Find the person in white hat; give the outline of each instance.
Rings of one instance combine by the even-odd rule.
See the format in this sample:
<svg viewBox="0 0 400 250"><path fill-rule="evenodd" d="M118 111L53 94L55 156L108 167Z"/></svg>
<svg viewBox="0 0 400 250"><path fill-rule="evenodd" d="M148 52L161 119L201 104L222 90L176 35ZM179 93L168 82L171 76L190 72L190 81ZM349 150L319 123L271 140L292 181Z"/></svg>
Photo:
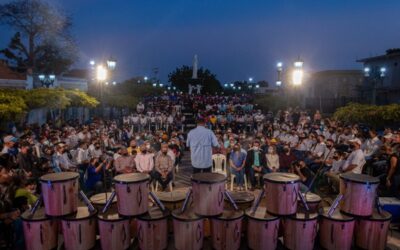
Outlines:
<svg viewBox="0 0 400 250"><path fill-rule="evenodd" d="M3 138L3 140L4 144L2 149L0 153L1 155L4 154L10 153L9 151L14 148L15 144L18 140L17 138L12 135L8 135ZM15 156L16 154L18 152L15 152Z"/></svg>
<svg viewBox="0 0 400 250"><path fill-rule="evenodd" d="M360 139L356 138L355 139L349 140L350 146L352 150L351 154L350 154L342 168L344 172L352 172L357 174L361 174L362 172L363 166L366 164L365 157L363 150L361 150L361 147L362 143Z"/></svg>

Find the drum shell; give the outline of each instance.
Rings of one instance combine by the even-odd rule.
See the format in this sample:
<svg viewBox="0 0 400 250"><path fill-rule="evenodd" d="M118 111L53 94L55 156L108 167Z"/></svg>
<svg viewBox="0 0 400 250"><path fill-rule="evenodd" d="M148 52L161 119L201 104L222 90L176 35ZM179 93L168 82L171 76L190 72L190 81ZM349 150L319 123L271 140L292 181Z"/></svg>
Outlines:
<svg viewBox="0 0 400 250"><path fill-rule="evenodd" d="M127 249L130 245L131 241L130 236L130 221L129 217L124 219L116 220L98 220L99 229L100 235L101 249Z"/></svg>
<svg viewBox="0 0 400 250"><path fill-rule="evenodd" d="M58 227L59 223L55 219L47 218L47 219L36 221L23 220L23 228L25 240L25 248L28 250L44 250L57 248L58 244Z"/></svg>
<svg viewBox="0 0 400 250"><path fill-rule="evenodd" d="M298 190L299 190L297 182L293 183L287 183L269 182L268 179L265 179L265 190L267 209L269 213L276 215L291 215L296 213L297 209L297 204Z"/></svg>
<svg viewBox="0 0 400 250"><path fill-rule="evenodd" d="M96 217L93 215L86 218L77 220L70 220L62 219L62 228L64 239L64 245L66 250L85 250L90 249L94 247L96 243Z"/></svg>
<svg viewBox="0 0 400 250"><path fill-rule="evenodd" d="M317 216L309 219L303 220L298 220L292 217L288 217L282 220L283 222L283 239L285 247L291 250L311 250L314 248L315 238L317 234Z"/></svg>
<svg viewBox="0 0 400 250"><path fill-rule="evenodd" d="M203 247L203 241L204 235L203 233L204 229L204 219L200 218L194 219L179 219L173 216L174 235L175 247L178 250L201 250Z"/></svg>
<svg viewBox="0 0 400 250"><path fill-rule="evenodd" d="M224 200L225 182L214 183L210 183L192 182L194 209L195 213L202 216L216 216L222 214L224 207Z"/></svg>
<svg viewBox="0 0 400 250"><path fill-rule="evenodd" d="M216 217L217 218L211 218L211 225L212 245L213 249L218 250L236 250L240 248L241 240L242 222L243 216L236 219L231 219L227 220Z"/></svg>
<svg viewBox="0 0 400 250"><path fill-rule="evenodd" d="M326 216L321 216L319 225L320 235L320 244L324 249L331 250L350 250L351 248L355 223L354 219L350 220L341 220L329 218Z"/></svg>
<svg viewBox="0 0 400 250"><path fill-rule="evenodd" d="M246 216L247 220L247 237L248 247L253 250L276 249L278 240L278 234L280 221L279 219L271 220L262 220L256 219L250 216Z"/></svg>
<svg viewBox="0 0 400 250"><path fill-rule="evenodd" d="M387 241L387 237L390 223L391 217L386 220L371 220L368 218L360 218L356 220L355 225L354 238L355 236L355 245L361 249L374 250L381 250L385 249Z"/></svg>
<svg viewBox="0 0 400 250"><path fill-rule="evenodd" d="M142 182L126 183L115 183L115 190L117 194L117 201L118 211L120 215L127 216L135 216L143 214L148 211L148 194L149 192L147 180Z"/></svg>
<svg viewBox="0 0 400 250"><path fill-rule="evenodd" d="M168 235L167 218L160 219L156 220L142 220L139 218L137 218L138 236L139 248L149 250L162 250L167 248L168 244Z"/></svg>
<svg viewBox="0 0 400 250"><path fill-rule="evenodd" d="M44 207L47 215L52 216L63 216L71 214L77 211L78 201L78 175L76 178L63 181L51 182L41 182L41 186L43 198Z"/></svg>

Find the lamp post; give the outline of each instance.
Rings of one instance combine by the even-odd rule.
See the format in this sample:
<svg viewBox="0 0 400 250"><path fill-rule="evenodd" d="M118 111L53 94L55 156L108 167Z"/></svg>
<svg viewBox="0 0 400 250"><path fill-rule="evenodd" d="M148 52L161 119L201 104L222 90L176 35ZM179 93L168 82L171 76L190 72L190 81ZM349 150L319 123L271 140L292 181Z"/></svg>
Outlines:
<svg viewBox="0 0 400 250"><path fill-rule="evenodd" d="M39 74L41 75L38 75L38 78L41 83L42 87L44 87L48 88L54 84L56 78L54 74L47 75L43 74Z"/></svg>
<svg viewBox="0 0 400 250"><path fill-rule="evenodd" d="M276 84L279 88L282 84L282 78L283 64L282 62L278 62L276 66L277 70L277 79Z"/></svg>
<svg viewBox="0 0 400 250"><path fill-rule="evenodd" d="M384 79L386 76L387 71L386 67L382 66L383 67L376 66L372 67L368 66L365 66L364 70L364 74L365 78L368 82L372 83L372 99L371 101L374 106L376 103L376 98L378 85L383 83Z"/></svg>

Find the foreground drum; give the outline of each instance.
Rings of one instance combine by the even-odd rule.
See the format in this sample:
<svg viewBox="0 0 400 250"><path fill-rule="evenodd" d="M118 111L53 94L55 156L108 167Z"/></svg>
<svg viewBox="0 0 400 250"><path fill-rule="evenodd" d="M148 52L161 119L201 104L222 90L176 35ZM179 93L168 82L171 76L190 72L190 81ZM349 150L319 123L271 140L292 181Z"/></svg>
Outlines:
<svg viewBox="0 0 400 250"><path fill-rule="evenodd" d="M285 247L291 250L312 250L314 247L315 239L317 232L317 222L318 214L309 214L309 215L302 213L298 213L285 219L284 220L284 234L283 238Z"/></svg>
<svg viewBox="0 0 400 250"><path fill-rule="evenodd" d="M117 194L117 199L118 211L121 215L128 216L135 216L143 214L148 211L148 196L149 192L148 187L149 175L140 173L132 173L130 174L122 174L115 177L114 176L115 190Z"/></svg>
<svg viewBox="0 0 400 250"><path fill-rule="evenodd" d="M291 215L296 213L297 208L298 186L299 178L297 175L288 173L271 173L264 175L265 186L265 190L267 209L269 213L276 215Z"/></svg>
<svg viewBox="0 0 400 250"><path fill-rule="evenodd" d="M130 246L131 242L130 235L130 219L119 215L116 209L109 209L106 213L102 213L98 215L98 223L99 227L100 239L102 249L126 249Z"/></svg>
<svg viewBox="0 0 400 250"><path fill-rule="evenodd" d="M340 174L340 191L343 196L341 203L341 211L351 215L360 216L371 216L374 208L376 195L376 190L379 184L379 179L368 175L350 173Z"/></svg>
<svg viewBox="0 0 400 250"><path fill-rule="evenodd" d="M45 210L46 214L50 216L62 216L74 213L77 211L78 197L78 182L79 174L74 172L63 172L59 173L53 173L44 175L40 179Z"/></svg>
<svg viewBox="0 0 400 250"><path fill-rule="evenodd" d="M279 222L280 222L278 217L268 214L266 207L259 206L255 212L253 213L251 209L249 209L245 212L248 224L247 231L247 243L249 248L253 250L276 249L277 245L278 238Z"/></svg>
<svg viewBox="0 0 400 250"><path fill-rule="evenodd" d="M229 192L231 196L235 202L239 209L243 210L244 211L251 207L253 202L255 198L254 194L253 194L249 192ZM225 199L225 206L227 207L232 206L228 199L226 197Z"/></svg>
<svg viewBox="0 0 400 250"><path fill-rule="evenodd" d="M311 213L318 213L318 209L322 199L321 198L321 197L316 194L308 192L304 197L309 209L308 212ZM302 202L301 202L298 197L298 203L297 212L305 213L306 211L306 210ZM303 196L305 195L303 194L302 194Z"/></svg>
<svg viewBox="0 0 400 250"><path fill-rule="evenodd" d="M175 248L178 250L199 250L203 248L203 236L204 238L203 232L204 220L200 217L195 214L192 209L187 209L183 214L180 209L176 209L172 213L174 228L174 234Z"/></svg>
<svg viewBox="0 0 400 250"><path fill-rule="evenodd" d="M224 198L225 184L226 178L224 175L216 173L197 173L192 176L192 186L193 194L194 210L196 214L203 216L216 216L222 214L224 207Z"/></svg>
<svg viewBox="0 0 400 250"><path fill-rule="evenodd" d="M186 191L182 190L174 190L171 192L159 192L155 193L156 195L166 208L172 211L176 209L181 208L186 196Z"/></svg>
<svg viewBox="0 0 400 250"><path fill-rule="evenodd" d="M101 211L104 207L108 199L111 195L113 193L109 192L107 193L102 193L96 194L90 197L90 200L94 207L99 211ZM117 198L115 195L115 197L111 203L110 209L117 206Z"/></svg>
<svg viewBox="0 0 400 250"><path fill-rule="evenodd" d="M168 244L168 239L167 218L169 215L168 211L163 212L157 207L151 207L148 212L144 215L138 217L137 220L138 234L139 248L149 250L159 250L166 249Z"/></svg>
<svg viewBox="0 0 400 250"><path fill-rule="evenodd" d="M96 242L96 217L97 211L90 212L86 206L84 207L79 207L76 213L72 215L64 217L62 220L62 231L63 231L65 250L85 250L90 249L94 247Z"/></svg>
<svg viewBox="0 0 400 250"><path fill-rule="evenodd" d="M23 227L25 242L25 246L27 250L35 250L50 249L57 248L58 242L58 222L54 219L47 217L43 208L39 208L32 217L29 211L24 212L21 217L23 223Z"/></svg>
<svg viewBox="0 0 400 250"><path fill-rule="evenodd" d="M324 249L331 250L342 250L351 249L354 227L354 218L347 216L343 214L337 210L329 217L328 212L329 208L325 208L321 215L320 226L320 244Z"/></svg>
<svg viewBox="0 0 400 250"><path fill-rule="evenodd" d="M222 215L218 217L211 218L211 225L212 243L213 249L218 250L236 250L240 248L241 240L242 219L243 219L244 212L240 210L239 211L231 210L224 210Z"/></svg>
<svg viewBox="0 0 400 250"><path fill-rule="evenodd" d="M356 220L354 233L355 235L355 242L356 246L362 249L375 250L381 250L385 249L387 240L388 231L392 215L386 211L382 211L381 215L380 213L374 212L371 217L367 218L360 218Z"/></svg>

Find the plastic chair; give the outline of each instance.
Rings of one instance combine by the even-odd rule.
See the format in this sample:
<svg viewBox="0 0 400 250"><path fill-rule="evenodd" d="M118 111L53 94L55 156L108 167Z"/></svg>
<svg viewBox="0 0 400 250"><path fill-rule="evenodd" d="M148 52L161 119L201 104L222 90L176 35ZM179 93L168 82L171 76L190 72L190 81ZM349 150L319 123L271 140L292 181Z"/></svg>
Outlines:
<svg viewBox="0 0 400 250"><path fill-rule="evenodd" d="M227 161L226 156L222 154L214 154L213 156L212 154L213 166L213 171L214 173L218 173L222 174L226 176L227 175L226 171Z"/></svg>
<svg viewBox="0 0 400 250"><path fill-rule="evenodd" d="M230 190L233 191L234 179L235 181L236 175L232 174L231 174L231 177ZM248 191L248 187L246 175L244 173L244 183L245 191Z"/></svg>

